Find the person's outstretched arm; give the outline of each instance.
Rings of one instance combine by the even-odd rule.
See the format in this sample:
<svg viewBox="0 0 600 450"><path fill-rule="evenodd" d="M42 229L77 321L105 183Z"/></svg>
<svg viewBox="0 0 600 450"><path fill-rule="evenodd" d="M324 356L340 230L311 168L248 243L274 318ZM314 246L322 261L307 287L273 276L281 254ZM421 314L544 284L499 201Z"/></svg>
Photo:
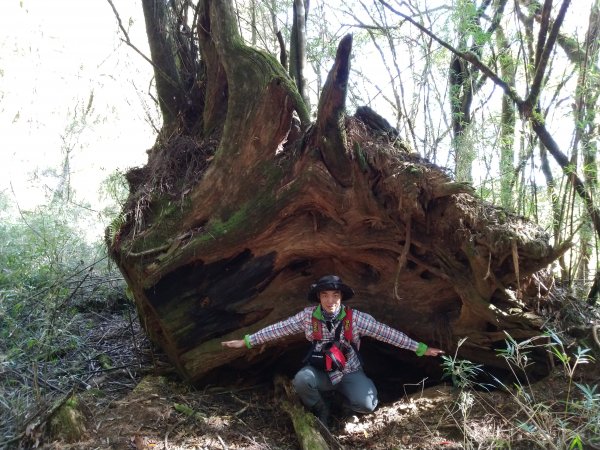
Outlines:
<svg viewBox="0 0 600 450"><path fill-rule="evenodd" d="M362 312L357 311L356 318L357 329L361 335L368 336L383 342L402 348L414 351L419 356L438 356L446 353L442 350L437 348L429 347L424 343L415 341L404 333L395 329L376 320L370 315Z"/></svg>
<svg viewBox="0 0 600 450"><path fill-rule="evenodd" d="M222 347L236 349L245 347L250 348L271 341L276 340L282 337L300 333L303 332L305 327L304 322L308 319L310 322L311 313L308 308L297 314L284 320L268 326L251 335L247 335L242 339L226 341L221 342Z"/></svg>

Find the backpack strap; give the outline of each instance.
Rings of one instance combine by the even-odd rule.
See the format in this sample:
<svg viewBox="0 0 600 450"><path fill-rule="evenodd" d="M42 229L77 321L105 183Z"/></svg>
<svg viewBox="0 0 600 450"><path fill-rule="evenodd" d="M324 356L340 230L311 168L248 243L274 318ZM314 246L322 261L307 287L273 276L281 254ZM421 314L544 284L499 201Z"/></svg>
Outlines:
<svg viewBox="0 0 600 450"><path fill-rule="evenodd" d="M316 348L318 342L322 341L323 335L322 328L322 324L320 320L313 316L311 317L312 337L312 342L311 346L308 351L308 352L302 361L304 364L308 363L312 355Z"/></svg>
<svg viewBox="0 0 600 450"><path fill-rule="evenodd" d="M323 338L322 328L322 324L320 320L313 316L312 317L312 330L313 344L317 341L321 341Z"/></svg>
<svg viewBox="0 0 600 450"><path fill-rule="evenodd" d="M343 324L344 332L344 337L347 342L352 344L353 333L352 332L352 325L353 311L350 307L346 307L346 314L343 320L344 326Z"/></svg>
<svg viewBox="0 0 600 450"><path fill-rule="evenodd" d="M336 329L334 341L339 341L340 335L340 331L343 327L344 338L348 343L352 343L353 334L352 331L352 327L353 309L346 307L345 310L346 313L344 319L342 320ZM323 338L322 326L322 322L318 319L316 317L312 316L311 320L312 324L312 335L313 341L321 341Z"/></svg>
<svg viewBox="0 0 600 450"><path fill-rule="evenodd" d="M359 351L359 345L355 344L353 340L353 311L350 307L346 307L346 314L343 320L344 324L344 336L345 340L349 343L354 350L358 358L361 365L363 365L363 360L362 356Z"/></svg>
<svg viewBox="0 0 600 450"><path fill-rule="evenodd" d="M340 322L337 326L334 332L334 342L340 342L340 338L342 329L344 325L343 321L340 321ZM344 335L345 337L345 334Z"/></svg>

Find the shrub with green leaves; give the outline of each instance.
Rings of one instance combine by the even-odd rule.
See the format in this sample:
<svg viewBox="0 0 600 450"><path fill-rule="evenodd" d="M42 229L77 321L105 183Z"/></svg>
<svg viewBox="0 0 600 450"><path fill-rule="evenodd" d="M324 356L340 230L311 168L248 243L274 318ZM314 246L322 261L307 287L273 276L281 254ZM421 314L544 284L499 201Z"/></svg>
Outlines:
<svg viewBox="0 0 600 450"><path fill-rule="evenodd" d="M125 285L119 273L109 264L105 247L101 241L88 243L84 232L92 214L89 210L65 201L53 201L30 211L21 211L17 214L9 214L7 202L0 213L0 329L0 398L0 421L4 435L14 434L22 425L22 420L40 399L71 388L73 384L67 369L85 365L85 340L82 334L86 326L94 326L86 314L90 309L99 310L98 305L106 305L111 298L125 298ZM51 374L54 381L52 386L45 385L38 380Z"/></svg>

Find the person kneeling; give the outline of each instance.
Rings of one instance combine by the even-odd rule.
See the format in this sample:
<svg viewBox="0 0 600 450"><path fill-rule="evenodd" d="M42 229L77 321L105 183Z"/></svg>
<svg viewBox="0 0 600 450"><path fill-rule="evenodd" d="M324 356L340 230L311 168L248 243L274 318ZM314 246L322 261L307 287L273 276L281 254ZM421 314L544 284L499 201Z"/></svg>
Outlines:
<svg viewBox="0 0 600 450"><path fill-rule="evenodd" d="M444 354L443 350L429 347L423 343L415 341L405 334L374 319L371 315L348 307L341 303L354 297L354 291L336 275L326 275L311 285L308 294L308 299L317 303L284 320L268 326L239 340L223 341L222 346L228 348L253 347L286 336L303 333L312 344L303 366L294 377L293 385L303 404L312 411L321 422L328 426L330 418L330 409L328 403L324 400L323 393L335 391L343 395L350 409L359 413L369 413L374 411L378 403L377 390L372 380L365 375L359 353L360 341L362 337L367 336L398 347L413 351L419 356L438 356Z"/></svg>

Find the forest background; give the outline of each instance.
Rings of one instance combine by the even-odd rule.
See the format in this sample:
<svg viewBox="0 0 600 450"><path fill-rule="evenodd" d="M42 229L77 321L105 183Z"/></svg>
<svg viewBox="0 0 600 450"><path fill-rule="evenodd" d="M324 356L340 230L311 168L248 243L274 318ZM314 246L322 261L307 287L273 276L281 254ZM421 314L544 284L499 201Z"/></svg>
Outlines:
<svg viewBox="0 0 600 450"><path fill-rule="evenodd" d="M125 286L107 257L103 237L128 194L123 174L128 168L144 164L162 120L154 92L153 67L140 55L149 55L141 2L12 0L2 5L0 49L0 131L4 139L0 168L0 372L2 376L0 411L3 437L11 440L27 422L29 413L48 396L70 389L95 354L54 376L57 367L84 348L86 331L95 323L85 314L122 308ZM535 1L485 1L457 0L453 2L312 1L307 17L306 93L313 110L341 37L350 32L354 37L348 104L350 114L357 106L368 105L387 119L414 151L446 169L456 180L470 182L480 197L507 210L533 219L549 232L555 245L570 239L575 243L553 268L556 282L583 306L595 305L598 261L597 173L600 17L598 0L578 0L565 9L564 20L547 55L536 44L541 36L550 40L553 29L541 27L546 9ZM279 57L278 30L288 43L292 19L291 2L242 0L236 2L240 30L246 41ZM489 74L480 69L466 69L452 51L475 55L522 97L539 88L536 112L543 115L543 125L556 147L550 150L530 121ZM545 2L549 14L554 20L567 2ZM542 57L547 58L546 71L535 71Z"/></svg>

